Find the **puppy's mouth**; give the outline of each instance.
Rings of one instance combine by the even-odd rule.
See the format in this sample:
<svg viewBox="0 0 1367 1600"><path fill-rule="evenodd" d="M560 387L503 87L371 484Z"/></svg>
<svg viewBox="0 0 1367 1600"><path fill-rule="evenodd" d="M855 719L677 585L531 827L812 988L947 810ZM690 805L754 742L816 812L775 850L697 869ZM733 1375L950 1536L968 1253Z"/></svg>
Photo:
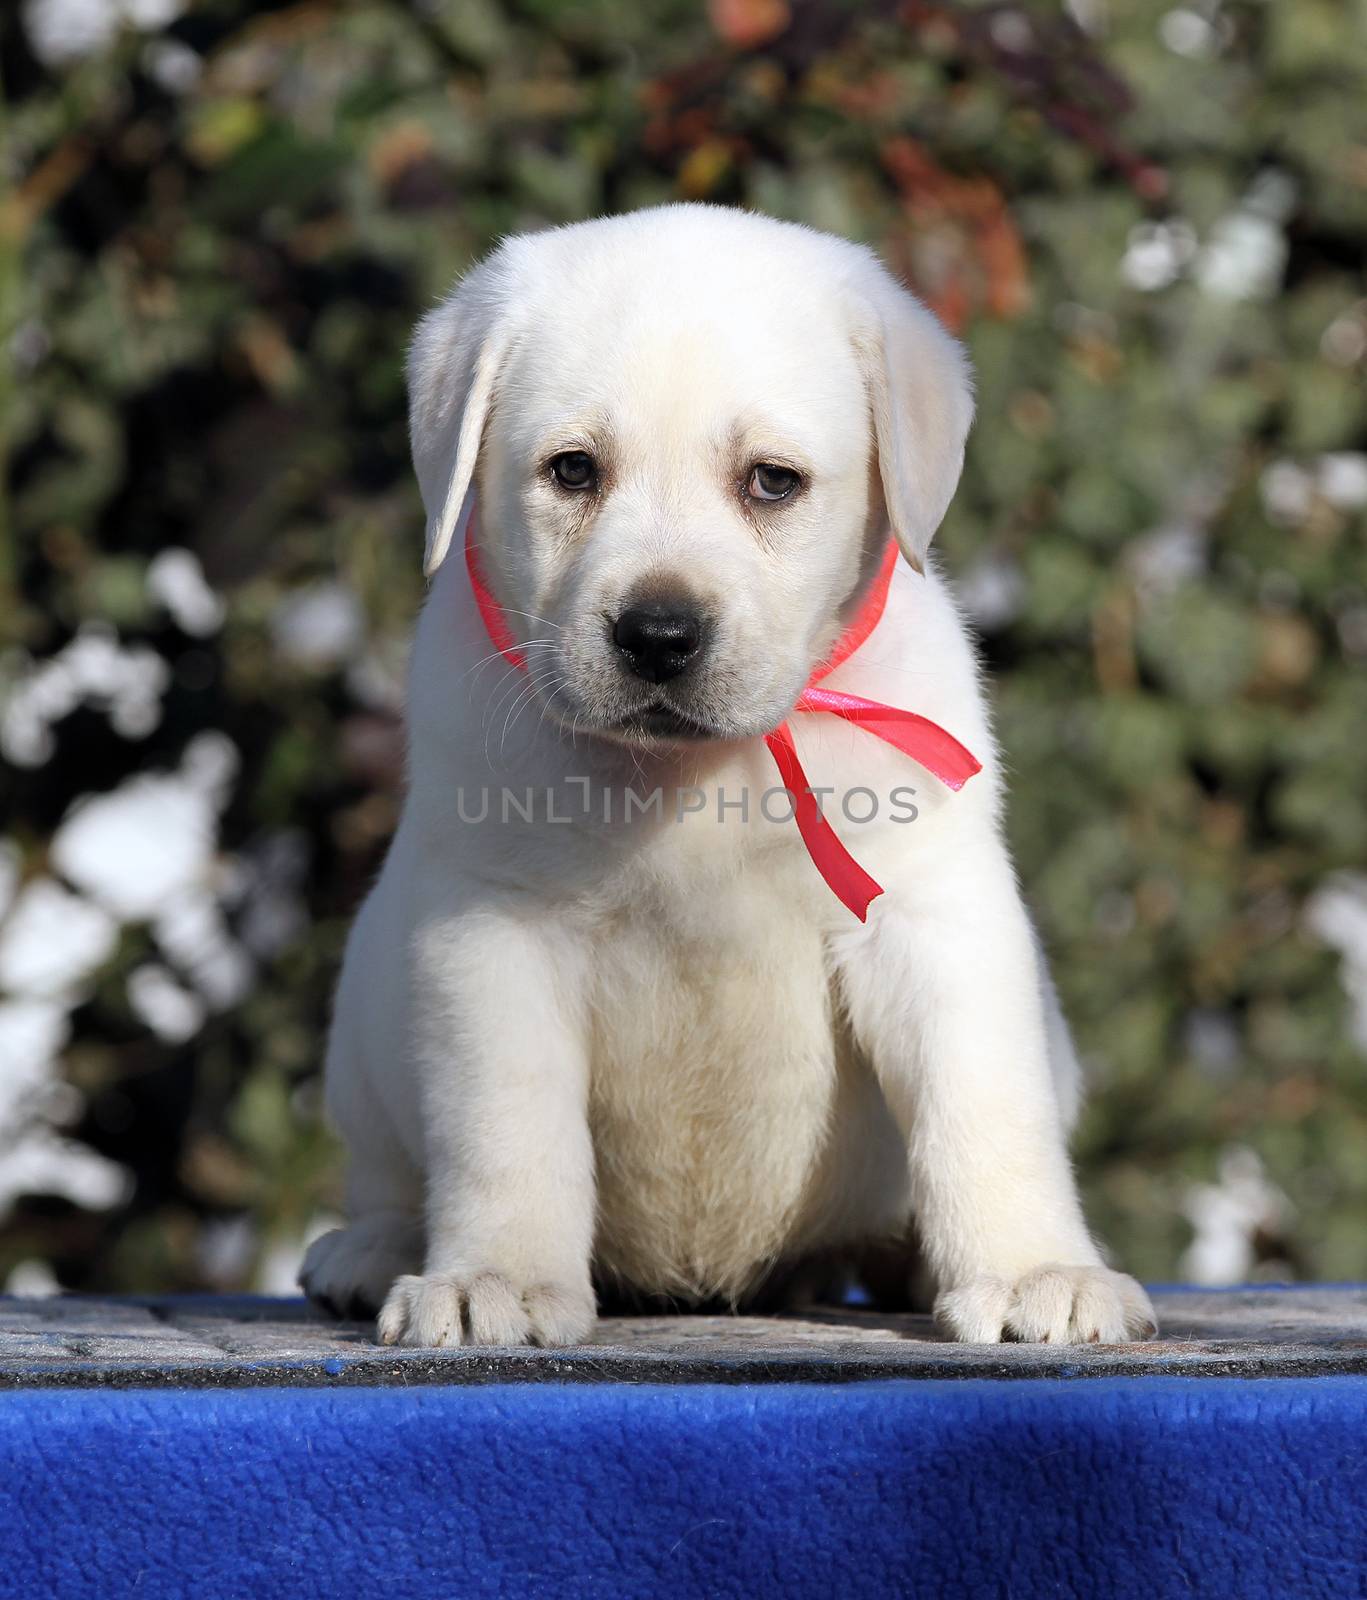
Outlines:
<svg viewBox="0 0 1367 1600"><path fill-rule="evenodd" d="M613 725L613 732L634 742L660 739L691 742L710 740L722 737L721 731L683 713L662 700L631 711Z"/></svg>
<svg viewBox="0 0 1367 1600"><path fill-rule="evenodd" d="M547 697L547 707L556 723L572 736L587 735L621 745L638 746L646 750L733 740L745 736L739 729L679 709L663 696L633 706L585 704L563 683Z"/></svg>

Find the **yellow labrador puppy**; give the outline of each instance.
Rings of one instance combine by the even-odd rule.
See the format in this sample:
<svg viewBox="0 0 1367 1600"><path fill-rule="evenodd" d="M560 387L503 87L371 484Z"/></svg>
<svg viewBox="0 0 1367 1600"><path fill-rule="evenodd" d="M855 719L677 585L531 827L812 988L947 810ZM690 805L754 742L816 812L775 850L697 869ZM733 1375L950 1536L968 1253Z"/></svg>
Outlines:
<svg viewBox="0 0 1367 1600"><path fill-rule="evenodd" d="M333 1307L377 1306L382 1340L423 1345L581 1341L595 1320L595 1282L642 1294L743 1304L794 1262L863 1242L919 1235L944 1330L961 1340L1123 1341L1153 1333L1153 1310L1137 1282L1107 1268L1082 1214L1065 1146L1079 1096L1077 1063L1001 836L1002 778L970 640L927 550L959 476L973 405L964 352L867 251L808 229L730 210L683 204L507 240L420 324L410 358L412 436L433 581L417 632L410 683L410 786L398 835L348 944L327 1060L328 1108L348 1147L347 1225L313 1244L300 1281ZM887 736L830 707L832 700L914 712L983 765L957 792ZM825 701L793 709L842 636L858 646L821 681ZM902 551L885 598L889 537ZM792 766L776 733L791 716Z"/></svg>

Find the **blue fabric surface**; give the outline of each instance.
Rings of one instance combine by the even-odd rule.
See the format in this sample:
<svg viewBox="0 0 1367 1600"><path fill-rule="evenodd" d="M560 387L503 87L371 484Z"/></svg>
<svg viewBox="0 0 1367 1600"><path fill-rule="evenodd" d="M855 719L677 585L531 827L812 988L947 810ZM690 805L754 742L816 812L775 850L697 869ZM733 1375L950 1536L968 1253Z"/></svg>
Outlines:
<svg viewBox="0 0 1367 1600"><path fill-rule="evenodd" d="M0 1395L0 1595L70 1600L160 1597L539 1596L651 1600L661 1597L1057 1597L1097 1600L1365 1595L1367 1591L1367 1379L884 1382L838 1386L524 1386L357 1389L21 1391Z"/></svg>

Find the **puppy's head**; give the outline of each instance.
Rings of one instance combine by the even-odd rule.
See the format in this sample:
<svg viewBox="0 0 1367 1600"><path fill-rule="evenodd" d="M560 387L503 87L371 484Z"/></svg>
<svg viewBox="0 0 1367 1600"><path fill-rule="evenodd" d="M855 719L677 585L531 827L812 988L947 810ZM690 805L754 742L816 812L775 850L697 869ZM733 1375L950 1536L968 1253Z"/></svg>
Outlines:
<svg viewBox="0 0 1367 1600"><path fill-rule="evenodd" d="M478 500L477 540L489 584L528 660L536 692L550 713L576 729L637 743L754 736L778 725L856 607L890 526L908 560L918 568L957 483L973 404L962 350L865 250L806 229L716 207L674 206L512 239L481 263L419 327L409 362L413 450L427 515L427 572L444 561Z"/></svg>

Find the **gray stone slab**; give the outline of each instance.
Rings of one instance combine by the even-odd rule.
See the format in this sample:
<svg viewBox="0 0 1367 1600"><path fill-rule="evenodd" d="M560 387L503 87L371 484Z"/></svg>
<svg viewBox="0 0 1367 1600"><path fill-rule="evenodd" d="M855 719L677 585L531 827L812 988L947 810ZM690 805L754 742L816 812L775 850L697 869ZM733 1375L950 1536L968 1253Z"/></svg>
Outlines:
<svg viewBox="0 0 1367 1600"><path fill-rule="evenodd" d="M1367 1286L1287 1286L1224 1291L1160 1289L1153 1293L1161 1328L1159 1340L1124 1346L962 1345L941 1341L927 1317L864 1310L816 1308L780 1317L689 1315L601 1319L589 1343L567 1350L389 1349L374 1344L372 1324L334 1321L301 1300L237 1297L0 1299L0 1387L80 1386L227 1386L527 1382L831 1382L889 1378L1049 1378L1367 1374Z"/></svg>

